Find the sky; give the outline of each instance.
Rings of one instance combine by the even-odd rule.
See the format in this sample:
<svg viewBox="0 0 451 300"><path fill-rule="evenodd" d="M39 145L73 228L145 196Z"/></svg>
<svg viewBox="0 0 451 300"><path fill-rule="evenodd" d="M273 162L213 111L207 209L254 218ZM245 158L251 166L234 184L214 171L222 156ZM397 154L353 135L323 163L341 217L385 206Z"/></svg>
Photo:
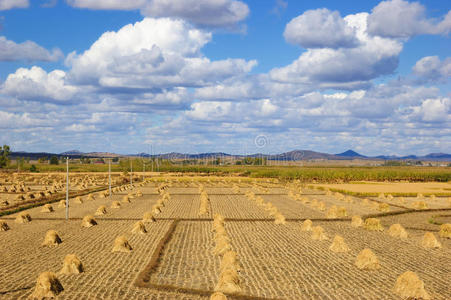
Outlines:
<svg viewBox="0 0 451 300"><path fill-rule="evenodd" d="M402 155L441 152L451 153L451 2L440 0L407 1L401 0L378 1L322 0L311 1L285 0L30 0L0 0L0 144L8 144L16 151L61 153L68 150L112 152L125 154L181 152L186 153L222 152L235 154L258 153L274 154L299 149L336 153L351 149L366 155Z"/></svg>

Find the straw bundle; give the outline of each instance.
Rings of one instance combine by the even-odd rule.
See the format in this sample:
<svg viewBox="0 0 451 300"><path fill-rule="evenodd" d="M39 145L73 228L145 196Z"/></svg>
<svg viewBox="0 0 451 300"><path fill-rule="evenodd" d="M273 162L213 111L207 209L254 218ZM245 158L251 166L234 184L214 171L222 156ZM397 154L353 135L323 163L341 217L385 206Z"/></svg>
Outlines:
<svg viewBox="0 0 451 300"><path fill-rule="evenodd" d="M90 228L91 227L97 225L97 223L93 216L89 215L86 215L82 220L81 226L86 228Z"/></svg>
<svg viewBox="0 0 451 300"><path fill-rule="evenodd" d="M334 219L338 217L338 208L334 205L331 207L330 207L326 214L326 218L330 219Z"/></svg>
<svg viewBox="0 0 451 300"><path fill-rule="evenodd" d="M55 298L58 294L62 292L64 289L60 282L54 273L50 272L43 272L38 276L35 288L33 292L30 296L30 299L36 299L38 300Z"/></svg>
<svg viewBox="0 0 451 300"><path fill-rule="evenodd" d="M421 246L424 248L441 248L442 246L440 242L436 239L435 235L431 232L426 232L423 237L421 242Z"/></svg>
<svg viewBox="0 0 451 300"><path fill-rule="evenodd" d="M51 213L49 212L54 212L54 210L52 206L53 205L47 204L46 203L43 207L42 205L41 212Z"/></svg>
<svg viewBox="0 0 451 300"><path fill-rule="evenodd" d="M319 202L318 206L318 210L323 211L327 210L326 209L326 206L324 202L322 201L320 202Z"/></svg>
<svg viewBox="0 0 451 300"><path fill-rule="evenodd" d="M345 242L342 236L336 234L331 245L329 248L332 252L340 253L347 252L350 250L346 243Z"/></svg>
<svg viewBox="0 0 451 300"><path fill-rule="evenodd" d="M360 252L356 258L355 263L355 264L359 269L370 270L376 270L380 268L379 262L376 256L369 248L365 248Z"/></svg>
<svg viewBox="0 0 451 300"><path fill-rule="evenodd" d="M99 216L107 214L106 206L104 205L102 205L98 207L95 213L96 216Z"/></svg>
<svg viewBox="0 0 451 300"><path fill-rule="evenodd" d="M451 224L447 223L449 224L442 224L440 227L439 236L443 238L451 238Z"/></svg>
<svg viewBox="0 0 451 300"><path fill-rule="evenodd" d="M407 239L408 235L408 234L404 228L399 224L392 224L388 230L388 234L393 237L397 237L403 239Z"/></svg>
<svg viewBox="0 0 451 300"><path fill-rule="evenodd" d="M120 202L125 203L130 203L131 202L129 197L127 196L123 196L122 201Z"/></svg>
<svg viewBox="0 0 451 300"><path fill-rule="evenodd" d="M143 222L147 223L156 222L155 218L154 217L152 212L145 212L143 216Z"/></svg>
<svg viewBox="0 0 451 300"><path fill-rule="evenodd" d="M423 201L417 201L413 203L413 205L414 209L419 210L428 209L428 204Z"/></svg>
<svg viewBox="0 0 451 300"><path fill-rule="evenodd" d="M10 228L6 222L4 221L0 221L0 231L8 231Z"/></svg>
<svg viewBox="0 0 451 300"><path fill-rule="evenodd" d="M429 295L425 290L423 281L419 279L415 272L410 271L406 271L406 272L400 275L397 279L394 288L393 292L403 299L431 299Z"/></svg>
<svg viewBox="0 0 451 300"><path fill-rule="evenodd" d="M364 227L366 230L373 231L383 231L384 229L380 222L380 220L376 218L369 218L365 220Z"/></svg>
<svg viewBox="0 0 451 300"><path fill-rule="evenodd" d="M64 259L63 263L63 267L59 273L68 275L71 274L78 274L84 272L84 269L82 264L79 258L74 254L68 254Z"/></svg>
<svg viewBox="0 0 451 300"><path fill-rule="evenodd" d="M46 233L44 241L42 244L42 246L46 246L51 247L58 246L62 241L58 234L55 230L50 230Z"/></svg>
<svg viewBox="0 0 451 300"><path fill-rule="evenodd" d="M121 203L118 201L113 201L111 205L111 208L116 209L120 209L121 207Z"/></svg>
<svg viewBox="0 0 451 300"><path fill-rule="evenodd" d="M347 211L345 207L338 207L338 209L337 213L338 217L346 217L347 215Z"/></svg>
<svg viewBox="0 0 451 300"><path fill-rule="evenodd" d="M22 212L18 214L15 220L16 223L27 223L32 221L30 220L32 220L30 215L29 214L25 212Z"/></svg>
<svg viewBox="0 0 451 300"><path fill-rule="evenodd" d="M221 292L217 292L213 293L210 297L210 300L227 300L227 297Z"/></svg>
<svg viewBox="0 0 451 300"><path fill-rule="evenodd" d="M388 212L390 211L390 207L389 204L385 203L379 203L379 205L378 210L382 212Z"/></svg>
<svg viewBox="0 0 451 300"><path fill-rule="evenodd" d="M314 240L318 240L322 241L323 240L327 240L328 238L324 231L324 229L320 226L314 226L312 229L312 234L311 238Z"/></svg>
<svg viewBox="0 0 451 300"><path fill-rule="evenodd" d="M354 227L361 227L363 225L363 221L360 216L354 216L352 217L351 226Z"/></svg>
<svg viewBox="0 0 451 300"><path fill-rule="evenodd" d="M301 231L312 231L312 221L309 219L305 220L301 225Z"/></svg>
<svg viewBox="0 0 451 300"><path fill-rule="evenodd" d="M147 231L143 222L144 221L139 221L135 223L132 229L132 233L135 234L143 234L147 233Z"/></svg>
<svg viewBox="0 0 451 300"><path fill-rule="evenodd" d="M113 252L122 252L127 253L133 250L127 239L125 236L120 236L115 239L114 244L112 251Z"/></svg>
<svg viewBox="0 0 451 300"><path fill-rule="evenodd" d="M284 216L280 213L278 211L275 215L275 224L286 224L286 220Z"/></svg>

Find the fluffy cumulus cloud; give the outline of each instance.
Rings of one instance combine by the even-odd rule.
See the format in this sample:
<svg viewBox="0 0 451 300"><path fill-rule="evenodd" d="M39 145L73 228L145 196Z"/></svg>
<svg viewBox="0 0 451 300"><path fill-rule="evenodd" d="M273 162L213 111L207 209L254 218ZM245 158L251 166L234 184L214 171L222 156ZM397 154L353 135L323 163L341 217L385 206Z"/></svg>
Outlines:
<svg viewBox="0 0 451 300"><path fill-rule="evenodd" d="M175 0L171 1L163 0L134 0L130 1L116 0L67 0L67 3L75 7L93 9L135 10L139 9L144 16L153 17L174 17L184 19L195 24L214 27L232 27L246 18L249 13L249 8L244 2L233 0Z"/></svg>
<svg viewBox="0 0 451 300"><path fill-rule="evenodd" d="M426 17L426 10L424 6L417 2L410 2L402 0L392 0L390 1L383 1L374 7L368 19L368 32L373 35L394 38L409 38L409 37L421 34L449 34L451 30L451 11L448 11L447 14L439 19L431 19Z"/></svg>
<svg viewBox="0 0 451 300"><path fill-rule="evenodd" d="M338 48L345 47L345 48L357 46L359 42L355 35L355 28L351 27L343 20L338 11L333 12L325 8L321 9L311 10L305 12L301 15L293 19L287 24L284 32L284 36L287 41L294 44L298 44L305 48Z"/></svg>
<svg viewBox="0 0 451 300"><path fill-rule="evenodd" d="M63 57L63 53L58 49L53 49L51 52L32 41L26 41L22 43L16 43L13 41L7 39L3 36L0 36L0 61L15 61L19 60L34 61L57 61Z"/></svg>
<svg viewBox="0 0 451 300"><path fill-rule="evenodd" d="M309 49L300 55L301 56L290 65L272 70L270 74L274 80L285 82L292 82L308 84L321 84L325 87L346 88L361 88L367 81L383 75L390 74L394 72L398 65L399 55L402 49L402 45L399 41L391 39L368 35L367 30L368 13L361 13L354 15L348 15L342 20L354 35L358 42L357 46L350 48L344 48L334 49L325 47L317 49ZM335 14L330 11L329 14ZM317 25L322 28L322 25Z"/></svg>
<svg viewBox="0 0 451 300"><path fill-rule="evenodd" d="M0 0L0 11L5 10L7 10L17 8L25 8L29 6L29 0Z"/></svg>
<svg viewBox="0 0 451 300"><path fill-rule="evenodd" d="M71 68L69 78L75 82L82 84L98 85L111 88L118 88L122 87L144 89L201 86L236 75L249 72L256 63L255 61L247 61L240 59L229 59L218 61L211 61L202 55L201 48L211 40L211 33L194 28L185 21L166 18L155 19L146 17L143 21L128 25L115 32L108 32L104 34L86 51L79 55L73 53L68 56L67 63Z"/></svg>
<svg viewBox="0 0 451 300"><path fill-rule="evenodd" d="M423 78L430 80L436 80L440 81L449 79L451 76L451 57L445 58L447 59L442 60L437 56L428 56L422 58L418 61L416 63L413 68L413 72L417 75Z"/></svg>
<svg viewBox="0 0 451 300"><path fill-rule="evenodd" d="M66 73L61 70L55 70L49 73L39 67L34 66L30 69L24 68L19 68L14 74L9 74L7 78L0 88L0 93L1 93L25 100L50 101L55 101L64 102L72 98L78 89L76 86L67 85L65 81Z"/></svg>

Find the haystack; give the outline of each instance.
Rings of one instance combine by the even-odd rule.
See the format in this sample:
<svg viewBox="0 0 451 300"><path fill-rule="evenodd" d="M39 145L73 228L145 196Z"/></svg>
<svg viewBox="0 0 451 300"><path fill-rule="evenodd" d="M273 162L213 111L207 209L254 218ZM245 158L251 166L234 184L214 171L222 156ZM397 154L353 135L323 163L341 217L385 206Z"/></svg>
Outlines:
<svg viewBox="0 0 451 300"><path fill-rule="evenodd" d="M331 245L329 248L332 252L340 253L347 252L350 250L346 243L345 242L342 236L336 234Z"/></svg>
<svg viewBox="0 0 451 300"><path fill-rule="evenodd" d="M385 203L379 203L378 210L382 212L388 212L390 211L390 207L389 204Z"/></svg>
<svg viewBox="0 0 451 300"><path fill-rule="evenodd" d="M384 229L380 222L380 220L376 218L369 218L365 220L364 227L366 230L373 231L383 231Z"/></svg>
<svg viewBox="0 0 451 300"><path fill-rule="evenodd" d="M442 224L440 227L439 236L443 238L451 238L451 224L447 223L448 224Z"/></svg>
<svg viewBox="0 0 451 300"><path fill-rule="evenodd" d="M121 207L121 203L118 201L113 201L111 205L111 208L115 209L119 209Z"/></svg>
<svg viewBox="0 0 451 300"><path fill-rule="evenodd" d="M44 241L42 244L42 246L54 247L59 245L62 241L58 234L55 230L50 230L46 233Z"/></svg>
<svg viewBox="0 0 451 300"><path fill-rule="evenodd" d="M61 208L65 208L66 206L66 201L64 200L60 200L58 203L58 207Z"/></svg>
<svg viewBox="0 0 451 300"><path fill-rule="evenodd" d="M121 202L124 203L130 203L131 202L129 197L127 196L125 196L123 197Z"/></svg>
<svg viewBox="0 0 451 300"><path fill-rule="evenodd" d="M435 235L431 232L426 232L423 237L421 242L421 246L425 248L441 248L442 246L440 242L436 239Z"/></svg>
<svg viewBox="0 0 451 300"><path fill-rule="evenodd" d="M428 209L428 204L423 201L417 201L413 203L414 210L415 209L419 210Z"/></svg>
<svg viewBox="0 0 451 300"><path fill-rule="evenodd" d="M68 275L73 274L78 274L84 272L84 269L82 264L79 258L74 254L68 254L64 259L63 263L63 267L59 273Z"/></svg>
<svg viewBox="0 0 451 300"><path fill-rule="evenodd" d="M0 199L0 204L3 206L8 206L9 204L9 203L6 199L2 199L1 201Z"/></svg>
<svg viewBox="0 0 451 300"><path fill-rule="evenodd" d="M318 210L323 211L327 210L326 209L326 206L324 202L323 201L319 202L318 207L317 206Z"/></svg>
<svg viewBox="0 0 451 300"><path fill-rule="evenodd" d="M139 221L135 223L132 229L132 233L135 234L143 234L147 233L147 231L146 229L143 221Z"/></svg>
<svg viewBox="0 0 451 300"><path fill-rule="evenodd" d="M376 256L369 248L365 248L358 254L355 261L355 265L360 269L369 270L376 270L380 268L379 262Z"/></svg>
<svg viewBox="0 0 451 300"><path fill-rule="evenodd" d="M93 194L89 194L87 197L87 200L95 200L95 196L94 198Z"/></svg>
<svg viewBox="0 0 451 300"><path fill-rule="evenodd" d="M275 214L275 219L274 223L277 224L286 224L286 220L284 216L280 213L279 212Z"/></svg>
<svg viewBox="0 0 451 300"><path fill-rule="evenodd" d="M219 279L217 284L215 288L215 291L220 291L226 293L232 294L237 293L241 291L241 289L239 285L240 281L237 273L236 270L230 269L226 269L220 273Z"/></svg>
<svg viewBox="0 0 451 300"><path fill-rule="evenodd" d="M215 244L214 252L212 252L216 255L223 255L229 251L231 251L231 246L228 240L227 239L219 238L221 239L216 239Z"/></svg>
<svg viewBox="0 0 451 300"><path fill-rule="evenodd" d="M363 225L363 221L360 216L354 216L352 217L351 226L354 227L361 227Z"/></svg>
<svg viewBox="0 0 451 300"><path fill-rule="evenodd" d="M18 214L15 220L16 223L27 223L32 221L30 220L32 220L30 215L29 214L25 212L22 212Z"/></svg>
<svg viewBox="0 0 451 300"><path fill-rule="evenodd" d="M315 208L318 207L318 200L317 199L313 199L311 203L311 207Z"/></svg>
<svg viewBox="0 0 451 300"><path fill-rule="evenodd" d="M89 228L93 226L97 225L97 223L93 216L91 215L86 215L82 220L81 226L87 228Z"/></svg>
<svg viewBox="0 0 451 300"><path fill-rule="evenodd" d="M82 201L81 197L76 197L74 200L74 202L78 204L82 204L83 203L83 199Z"/></svg>
<svg viewBox="0 0 451 300"><path fill-rule="evenodd" d="M114 244L112 251L113 252L122 252L127 253L133 250L127 239L125 236L120 236L115 239Z"/></svg>
<svg viewBox="0 0 451 300"><path fill-rule="evenodd" d="M407 239L408 235L408 234L401 224L392 224L388 230L388 234L393 237L397 237L403 239Z"/></svg>
<svg viewBox="0 0 451 300"><path fill-rule="evenodd" d="M154 217L152 212L145 212L143 216L143 222L149 223L152 222L156 222L155 218Z"/></svg>
<svg viewBox="0 0 451 300"><path fill-rule="evenodd" d="M393 292L403 299L431 299L431 298L424 288L424 284L413 271L407 271L399 276L396 281Z"/></svg>
<svg viewBox="0 0 451 300"><path fill-rule="evenodd" d="M235 251L229 250L225 252L222 259L220 263L220 269L221 271L226 269L230 267L231 266L236 266L236 268L239 264L237 254Z"/></svg>
<svg viewBox="0 0 451 300"><path fill-rule="evenodd" d="M64 289L60 282L56 276L53 272L43 272L38 276L35 288L33 292L30 296L30 299L34 299L39 300L55 298L58 294L64 290Z"/></svg>
<svg viewBox="0 0 451 300"><path fill-rule="evenodd" d="M210 297L210 300L227 300L227 297L221 292L217 292L213 293Z"/></svg>
<svg viewBox="0 0 451 300"><path fill-rule="evenodd" d="M53 205L47 204L46 203L43 207L42 205L41 212L51 213L49 212L54 212L54 210L52 206Z"/></svg>
<svg viewBox="0 0 451 300"><path fill-rule="evenodd" d="M347 211L345 207L338 207L337 213L338 217L346 217L347 215Z"/></svg>
<svg viewBox="0 0 451 300"><path fill-rule="evenodd" d="M0 221L0 231L6 231L10 229L10 228L6 222L4 221Z"/></svg>
<svg viewBox="0 0 451 300"><path fill-rule="evenodd" d="M334 219L338 217L338 210L336 206L335 205L330 208L329 209L326 214L326 218L330 219Z"/></svg>
<svg viewBox="0 0 451 300"><path fill-rule="evenodd" d="M301 231L312 231L312 221L309 219L305 220L301 225Z"/></svg>
<svg viewBox="0 0 451 300"><path fill-rule="evenodd" d="M102 205L98 207L95 213L96 216L99 216L107 214L106 206L104 205Z"/></svg>
<svg viewBox="0 0 451 300"><path fill-rule="evenodd" d="M312 228L312 234L311 238L314 240L327 240L328 238L324 231L324 229L320 226L316 226Z"/></svg>

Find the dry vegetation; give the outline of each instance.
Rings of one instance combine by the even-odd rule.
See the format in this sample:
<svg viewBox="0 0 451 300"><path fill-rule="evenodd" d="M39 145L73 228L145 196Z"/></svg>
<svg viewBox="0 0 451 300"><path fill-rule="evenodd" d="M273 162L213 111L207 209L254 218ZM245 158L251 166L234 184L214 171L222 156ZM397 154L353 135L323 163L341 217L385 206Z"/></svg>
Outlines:
<svg viewBox="0 0 451 300"><path fill-rule="evenodd" d="M167 174L150 177L131 186L119 174L113 177L113 194L109 197L106 174L77 174L70 178L70 218L66 221L65 182L61 174L6 174L0 177L0 236L1 240L0 299L41 299L52 297L64 299L243 299L449 299L451 292L449 283L451 247L451 204L448 197L422 194L406 197L383 191L373 196L360 197L304 184L299 181L280 182L275 179L253 179L244 177L194 176Z"/></svg>

